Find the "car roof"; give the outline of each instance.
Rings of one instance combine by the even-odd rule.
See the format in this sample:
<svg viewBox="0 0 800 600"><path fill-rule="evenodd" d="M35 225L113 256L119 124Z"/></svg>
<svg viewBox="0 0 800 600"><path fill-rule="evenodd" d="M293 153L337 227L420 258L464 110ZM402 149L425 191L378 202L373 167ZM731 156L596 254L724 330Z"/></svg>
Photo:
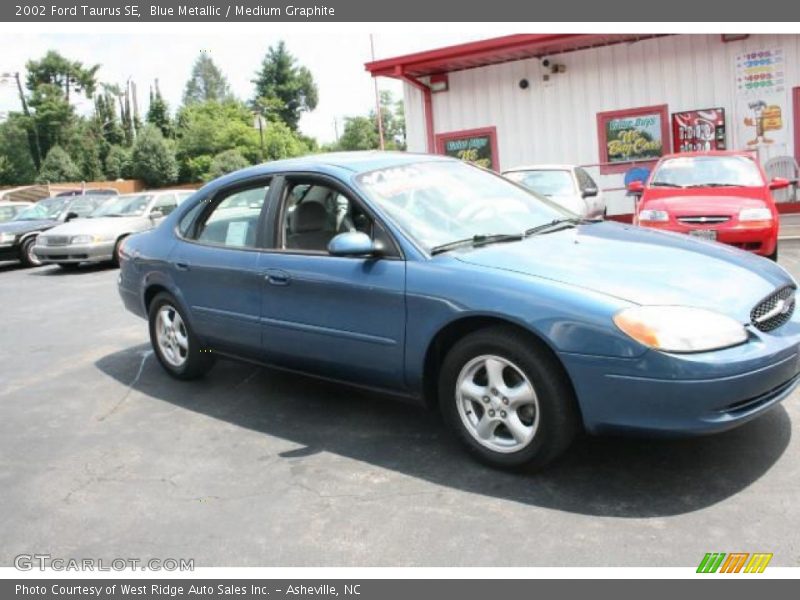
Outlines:
<svg viewBox="0 0 800 600"><path fill-rule="evenodd" d="M455 161L456 159L439 155L392 151L356 151L352 152L334 152L273 161L245 169L235 173L249 175L266 174L283 171L326 171L332 168L346 170L355 173L362 173L378 169L421 162L440 161Z"/></svg>
<svg viewBox="0 0 800 600"><path fill-rule="evenodd" d="M554 163L550 164L535 164L519 166L504 170L503 173L507 173L520 171L543 170L573 170L578 165L568 164L557 164Z"/></svg>
<svg viewBox="0 0 800 600"><path fill-rule="evenodd" d="M683 152L666 154L661 157L662 160L666 159L682 157L699 157L722 156L744 156L753 159L755 159L753 152L744 150L711 150L709 151L703 151Z"/></svg>

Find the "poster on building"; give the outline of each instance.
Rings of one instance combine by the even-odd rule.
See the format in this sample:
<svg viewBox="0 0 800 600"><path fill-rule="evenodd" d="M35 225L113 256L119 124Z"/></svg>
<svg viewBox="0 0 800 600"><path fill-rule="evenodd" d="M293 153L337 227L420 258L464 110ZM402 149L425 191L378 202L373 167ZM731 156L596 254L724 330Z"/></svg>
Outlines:
<svg viewBox="0 0 800 600"><path fill-rule="evenodd" d="M737 95L744 96L759 96L764 94L785 92L785 68L783 48L773 48L753 51L740 54L736 56L736 81Z"/></svg>
<svg viewBox="0 0 800 600"><path fill-rule="evenodd" d="M787 90L785 80L785 64L783 51L780 47L753 51L737 55L736 60L736 142L739 149L757 150L763 160L776 155L787 153L789 143Z"/></svg>
<svg viewBox="0 0 800 600"><path fill-rule="evenodd" d="M484 168L495 170L499 170L499 160L497 150L496 128L492 127L485 128L450 132L436 135L436 141L437 149L439 153L475 164Z"/></svg>
<svg viewBox="0 0 800 600"><path fill-rule="evenodd" d="M598 139L600 151L600 160L606 167L601 166L601 172L616 172L630 168L637 162L655 160L661 157L669 146L669 132L667 106L645 107L627 110L598 113Z"/></svg>
<svg viewBox="0 0 800 600"><path fill-rule="evenodd" d="M720 150L726 149L726 133L725 112L723 108L708 108L710 109L695 110L672 113L672 136L674 152L686 152Z"/></svg>

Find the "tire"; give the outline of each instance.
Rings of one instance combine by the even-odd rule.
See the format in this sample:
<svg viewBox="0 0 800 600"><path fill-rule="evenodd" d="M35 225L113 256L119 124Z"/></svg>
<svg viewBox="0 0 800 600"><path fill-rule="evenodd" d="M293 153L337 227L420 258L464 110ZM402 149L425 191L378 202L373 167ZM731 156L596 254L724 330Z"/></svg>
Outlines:
<svg viewBox="0 0 800 600"><path fill-rule="evenodd" d="M125 238L121 236L116 242L113 251L111 262L114 266L119 267L120 263L119 254L120 247L122 243Z"/></svg>
<svg viewBox="0 0 800 600"><path fill-rule="evenodd" d="M78 263L57 263L58 267L66 271L74 271L78 269L79 265Z"/></svg>
<svg viewBox="0 0 800 600"><path fill-rule="evenodd" d="M26 239L22 244L20 248L20 261L22 265L29 268L32 267L38 267L42 265L41 261L36 257L32 250L36 241L36 237L33 236Z"/></svg>
<svg viewBox="0 0 800 600"><path fill-rule="evenodd" d="M779 261L778 260L778 248L777 243L775 249L772 254L769 255L765 258L767 258L775 262Z"/></svg>
<svg viewBox="0 0 800 600"><path fill-rule="evenodd" d="M215 361L213 355L204 350L201 343L191 328L185 316L179 308L178 304L170 294L162 292L153 299L148 310L149 331L153 350L160 363L170 376L183 380L192 380L203 376L213 365ZM166 326L167 330L162 329Z"/></svg>
<svg viewBox="0 0 800 600"><path fill-rule="evenodd" d="M472 333L457 342L445 357L439 377L439 403L444 420L455 435L477 459L493 467L505 469L539 469L550 463L567 449L580 429L580 418L574 393L563 367L548 349L536 339L511 327L492 327ZM463 394L458 389L468 389L471 393ZM479 441L480 432L488 436Z"/></svg>

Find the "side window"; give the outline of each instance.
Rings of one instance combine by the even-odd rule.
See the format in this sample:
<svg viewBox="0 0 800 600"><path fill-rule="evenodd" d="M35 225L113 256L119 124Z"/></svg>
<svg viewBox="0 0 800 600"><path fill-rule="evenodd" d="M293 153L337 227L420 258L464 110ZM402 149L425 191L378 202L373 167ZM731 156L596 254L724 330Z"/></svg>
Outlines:
<svg viewBox="0 0 800 600"><path fill-rule="evenodd" d="M374 237L374 222L360 206L336 189L323 184L304 182L290 183L285 198L280 231L280 248L325 253L329 242L337 234L350 231L359 231Z"/></svg>
<svg viewBox="0 0 800 600"><path fill-rule="evenodd" d="M177 206L177 200L175 194L164 194L157 198L153 206L153 210L160 210L164 216L169 215Z"/></svg>
<svg viewBox="0 0 800 600"><path fill-rule="evenodd" d="M592 178L584 169L579 167L580 168L576 168L576 173L581 191L582 191L588 188L593 188L597 189L597 186L595 182Z"/></svg>
<svg viewBox="0 0 800 600"><path fill-rule="evenodd" d="M210 212L206 212L201 221L195 229L196 233L195 239L199 242L214 244L232 247L251 248L256 247L256 241L259 217L268 193L268 185L261 185L257 187L236 190L225 196L213 206Z"/></svg>
<svg viewBox="0 0 800 600"><path fill-rule="evenodd" d="M94 210L97 205L97 201L92 199L85 198L81 198L74 201L69 208L69 212L74 212L80 217L86 217Z"/></svg>

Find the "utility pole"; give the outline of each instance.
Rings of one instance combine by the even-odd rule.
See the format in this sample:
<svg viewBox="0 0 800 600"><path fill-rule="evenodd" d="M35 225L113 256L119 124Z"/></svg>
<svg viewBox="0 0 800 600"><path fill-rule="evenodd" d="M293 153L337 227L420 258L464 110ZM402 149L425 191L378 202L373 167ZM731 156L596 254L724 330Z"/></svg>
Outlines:
<svg viewBox="0 0 800 600"><path fill-rule="evenodd" d="M40 168L42 159L38 130L35 120L31 118L29 108L26 100L21 82L20 74L18 71L13 73L3 73L0 77L5 78L14 78L19 96L23 112L31 126L31 130L28 131L29 141L32 147L32 157L37 170Z"/></svg>
<svg viewBox="0 0 800 600"><path fill-rule="evenodd" d="M382 152L385 148L383 127L382 112L378 87L377 78L373 76L376 108L376 115L379 137L379 146ZM370 35L371 58L374 63L375 60L374 43L373 34Z"/></svg>

